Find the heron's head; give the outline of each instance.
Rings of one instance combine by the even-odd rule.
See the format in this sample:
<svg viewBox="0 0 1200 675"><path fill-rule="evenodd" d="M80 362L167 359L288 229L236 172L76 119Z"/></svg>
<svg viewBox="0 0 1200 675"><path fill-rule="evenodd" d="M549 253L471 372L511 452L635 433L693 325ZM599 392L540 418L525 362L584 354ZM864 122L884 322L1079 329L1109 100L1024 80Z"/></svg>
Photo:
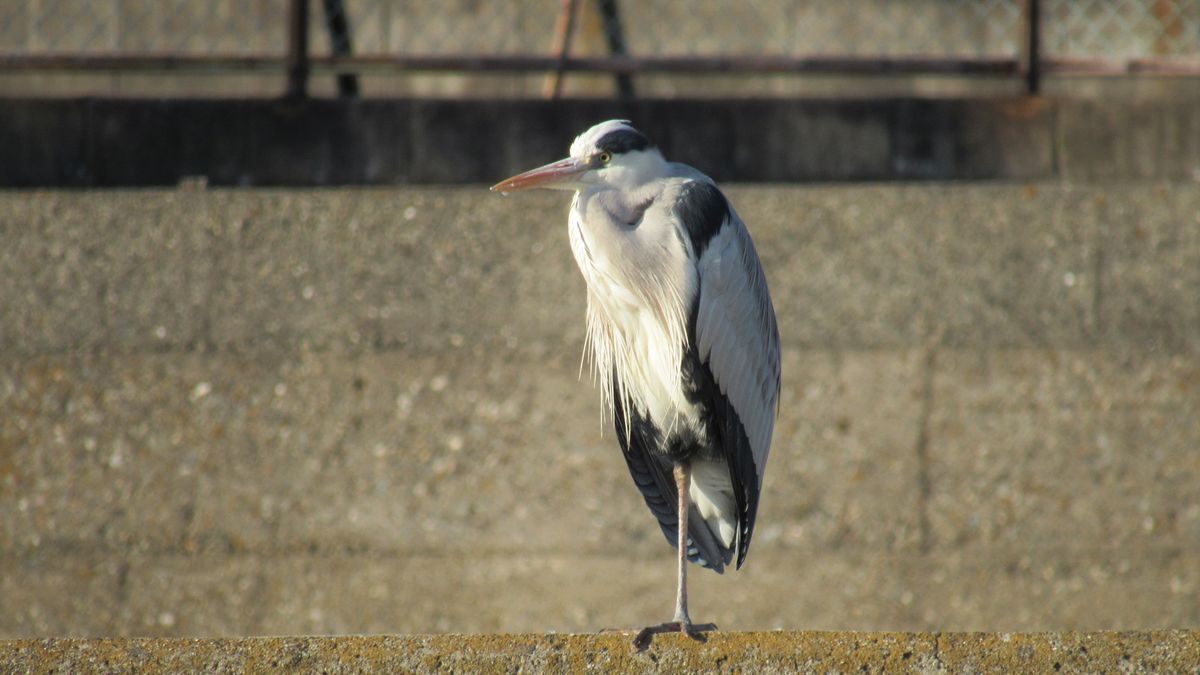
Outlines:
<svg viewBox="0 0 1200 675"><path fill-rule="evenodd" d="M626 120L609 120L596 125L579 135L572 144L568 158L519 174L497 184L490 189L504 193L533 188L568 190L580 190L592 187L601 188L632 189L666 173L666 163L661 154L649 141Z"/></svg>

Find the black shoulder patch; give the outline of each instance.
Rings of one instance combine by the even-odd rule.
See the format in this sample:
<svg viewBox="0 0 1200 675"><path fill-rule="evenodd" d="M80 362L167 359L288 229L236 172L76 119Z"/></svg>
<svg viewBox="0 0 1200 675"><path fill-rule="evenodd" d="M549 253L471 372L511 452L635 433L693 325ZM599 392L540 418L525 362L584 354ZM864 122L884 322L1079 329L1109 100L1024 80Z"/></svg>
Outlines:
<svg viewBox="0 0 1200 675"><path fill-rule="evenodd" d="M699 257L716 234L729 215L729 208L726 199L715 185L704 181L690 181L682 186L673 210L689 235L695 256Z"/></svg>
<svg viewBox="0 0 1200 675"><path fill-rule="evenodd" d="M621 128L606 134L596 142L596 147L600 150L616 155L635 150L644 150L650 147L648 139L639 132L631 128Z"/></svg>

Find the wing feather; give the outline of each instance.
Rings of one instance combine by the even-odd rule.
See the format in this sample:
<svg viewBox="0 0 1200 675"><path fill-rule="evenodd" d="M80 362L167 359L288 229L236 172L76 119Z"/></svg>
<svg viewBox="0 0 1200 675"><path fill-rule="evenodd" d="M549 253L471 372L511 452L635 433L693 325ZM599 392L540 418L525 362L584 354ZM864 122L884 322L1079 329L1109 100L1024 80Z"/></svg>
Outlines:
<svg viewBox="0 0 1200 675"><path fill-rule="evenodd" d="M758 257L745 226L735 212L730 209L730 216L706 248L698 263L700 284L699 305L695 329L701 361L708 363L714 379L746 427L760 486L771 444L780 384L780 354L778 330L773 307Z"/></svg>
<svg viewBox="0 0 1200 675"><path fill-rule="evenodd" d="M714 426L727 462L738 511L738 568L744 562L753 530L761 487L772 438L780 384L780 354L778 330L774 310L758 256L744 223L713 184L700 180L684 183L675 212L681 230L686 232L697 267L699 289L689 334L700 367L711 379L716 390L708 395Z"/></svg>

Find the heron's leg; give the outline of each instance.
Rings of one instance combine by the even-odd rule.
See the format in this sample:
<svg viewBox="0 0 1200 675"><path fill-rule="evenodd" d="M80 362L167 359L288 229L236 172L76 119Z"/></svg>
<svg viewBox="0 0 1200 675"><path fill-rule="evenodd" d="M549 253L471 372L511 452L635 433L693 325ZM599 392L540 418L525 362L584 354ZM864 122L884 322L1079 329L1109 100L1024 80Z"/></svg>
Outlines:
<svg viewBox="0 0 1200 675"><path fill-rule="evenodd" d="M689 462L681 462L674 465L674 475L677 491L678 528L677 533L678 568L677 577L677 595L674 621L680 623L682 632L688 633L687 628L691 623L687 607L687 551L690 477L691 469Z"/></svg>
<svg viewBox="0 0 1200 675"><path fill-rule="evenodd" d="M695 625L691 621L687 607L687 572L688 556L687 552L690 477L691 471L690 463L682 462L674 465L674 475L677 491L678 526L677 535L678 563L678 583L675 615L673 621L645 628L638 632L633 641L634 646L639 650L647 648L654 634L680 632L694 639L703 641L700 633L717 630L716 624Z"/></svg>

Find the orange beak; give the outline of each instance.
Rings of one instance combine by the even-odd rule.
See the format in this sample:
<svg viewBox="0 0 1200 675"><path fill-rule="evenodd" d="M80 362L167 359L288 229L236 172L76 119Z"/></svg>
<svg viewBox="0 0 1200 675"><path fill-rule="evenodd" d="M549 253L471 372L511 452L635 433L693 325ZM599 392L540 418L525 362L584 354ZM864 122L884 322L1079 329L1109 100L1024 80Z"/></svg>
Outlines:
<svg viewBox="0 0 1200 675"><path fill-rule="evenodd" d="M574 158L566 158L511 177L491 187L491 191L499 191L506 194L510 192L538 188L550 188L567 181L591 168L586 160Z"/></svg>

